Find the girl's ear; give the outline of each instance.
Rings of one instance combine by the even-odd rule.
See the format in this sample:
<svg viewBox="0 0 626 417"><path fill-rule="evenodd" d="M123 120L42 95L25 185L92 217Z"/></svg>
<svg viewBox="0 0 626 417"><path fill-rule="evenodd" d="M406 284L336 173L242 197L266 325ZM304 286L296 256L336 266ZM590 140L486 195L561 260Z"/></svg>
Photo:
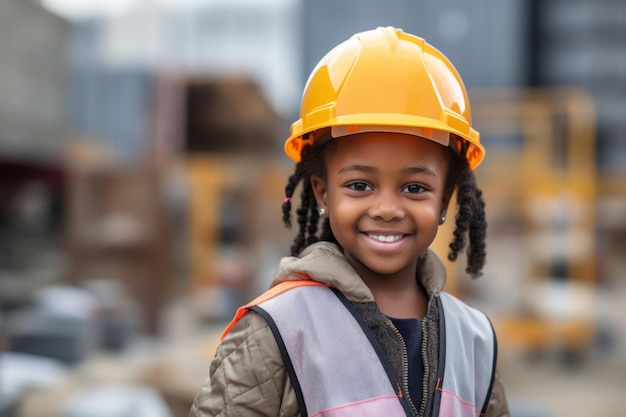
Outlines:
<svg viewBox="0 0 626 417"><path fill-rule="evenodd" d="M445 218L454 190L454 187L449 187L449 189L446 189L442 197L442 201L440 214L440 218Z"/></svg>
<svg viewBox="0 0 626 417"><path fill-rule="evenodd" d="M327 185L325 180L321 177L317 175L312 175L310 180L313 191L319 208L327 209Z"/></svg>

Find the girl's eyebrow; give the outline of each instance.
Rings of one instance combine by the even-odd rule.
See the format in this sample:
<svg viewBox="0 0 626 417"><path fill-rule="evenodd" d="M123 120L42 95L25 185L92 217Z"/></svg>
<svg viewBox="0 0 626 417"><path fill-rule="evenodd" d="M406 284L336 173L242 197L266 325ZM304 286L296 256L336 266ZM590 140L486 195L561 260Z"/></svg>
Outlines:
<svg viewBox="0 0 626 417"><path fill-rule="evenodd" d="M354 165L349 165L342 168L337 172L342 173L353 171L366 172L375 172L378 170L374 167L369 166L353 164Z"/></svg>
<svg viewBox="0 0 626 417"><path fill-rule="evenodd" d="M412 173L427 174L425 175L431 176L436 178L437 176L436 172L426 167L422 166L417 166L415 167L411 167L405 168L405 171Z"/></svg>
<svg viewBox="0 0 626 417"><path fill-rule="evenodd" d="M352 171L365 172L378 172L377 168L370 166L354 164L343 167L339 171L339 173L343 173ZM437 174L432 170L426 167L422 166L416 166L414 167L408 167L403 169L405 172L413 174L425 174L436 178Z"/></svg>

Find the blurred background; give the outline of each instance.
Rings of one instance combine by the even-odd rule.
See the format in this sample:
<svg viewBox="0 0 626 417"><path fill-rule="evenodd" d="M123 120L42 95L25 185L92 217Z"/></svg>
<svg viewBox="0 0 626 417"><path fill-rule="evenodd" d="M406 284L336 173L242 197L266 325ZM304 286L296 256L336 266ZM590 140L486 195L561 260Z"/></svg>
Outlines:
<svg viewBox="0 0 626 417"><path fill-rule="evenodd" d="M323 54L355 32L389 24L426 38L453 61L469 89L475 125L489 153L476 174L485 194L488 219L488 263L483 278L473 282L463 274L464 260L448 266L448 289L489 313L499 334L501 370L514 417L626 416L626 316L622 307L626 302L626 139L626 3L622 0L314 0L3 0L0 4L0 417L184 417L206 377L219 335L237 307L267 288L279 258L287 253L294 233L281 226L283 187L294 166L281 151L291 123L298 118L299 97L309 73ZM444 257L451 232L448 224L433 246Z"/></svg>

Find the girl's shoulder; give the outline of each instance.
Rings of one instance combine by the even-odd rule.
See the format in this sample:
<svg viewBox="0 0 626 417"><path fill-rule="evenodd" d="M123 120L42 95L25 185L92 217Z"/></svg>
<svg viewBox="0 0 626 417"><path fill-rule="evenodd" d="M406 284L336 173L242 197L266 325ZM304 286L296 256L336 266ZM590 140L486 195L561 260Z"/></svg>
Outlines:
<svg viewBox="0 0 626 417"><path fill-rule="evenodd" d="M209 377L194 401L190 416L200 417L234 413L238 415L250 409L252 403L255 408L255 415L294 415L293 408L297 411L297 401L289 401L289 379L284 369L283 360L270 328L262 317L251 310L243 316L230 330L220 342L210 365Z"/></svg>

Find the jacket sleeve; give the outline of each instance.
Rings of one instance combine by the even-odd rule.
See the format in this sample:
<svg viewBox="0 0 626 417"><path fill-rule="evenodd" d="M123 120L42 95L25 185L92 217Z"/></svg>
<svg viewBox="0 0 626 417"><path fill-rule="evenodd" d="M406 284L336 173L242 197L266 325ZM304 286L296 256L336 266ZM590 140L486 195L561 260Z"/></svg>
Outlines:
<svg viewBox="0 0 626 417"><path fill-rule="evenodd" d="M484 417L510 417L510 413L509 411L508 404L502 381L498 372L496 371L495 379L490 398L489 399L489 404Z"/></svg>
<svg viewBox="0 0 626 417"><path fill-rule="evenodd" d="M209 375L205 383L197 395L189 413L189 417L229 416L272 417L280 416L289 417L298 415L297 404L289 378L286 373L281 355L273 335L263 318L253 312L248 312L231 330L218 347L215 356L210 364Z"/></svg>

